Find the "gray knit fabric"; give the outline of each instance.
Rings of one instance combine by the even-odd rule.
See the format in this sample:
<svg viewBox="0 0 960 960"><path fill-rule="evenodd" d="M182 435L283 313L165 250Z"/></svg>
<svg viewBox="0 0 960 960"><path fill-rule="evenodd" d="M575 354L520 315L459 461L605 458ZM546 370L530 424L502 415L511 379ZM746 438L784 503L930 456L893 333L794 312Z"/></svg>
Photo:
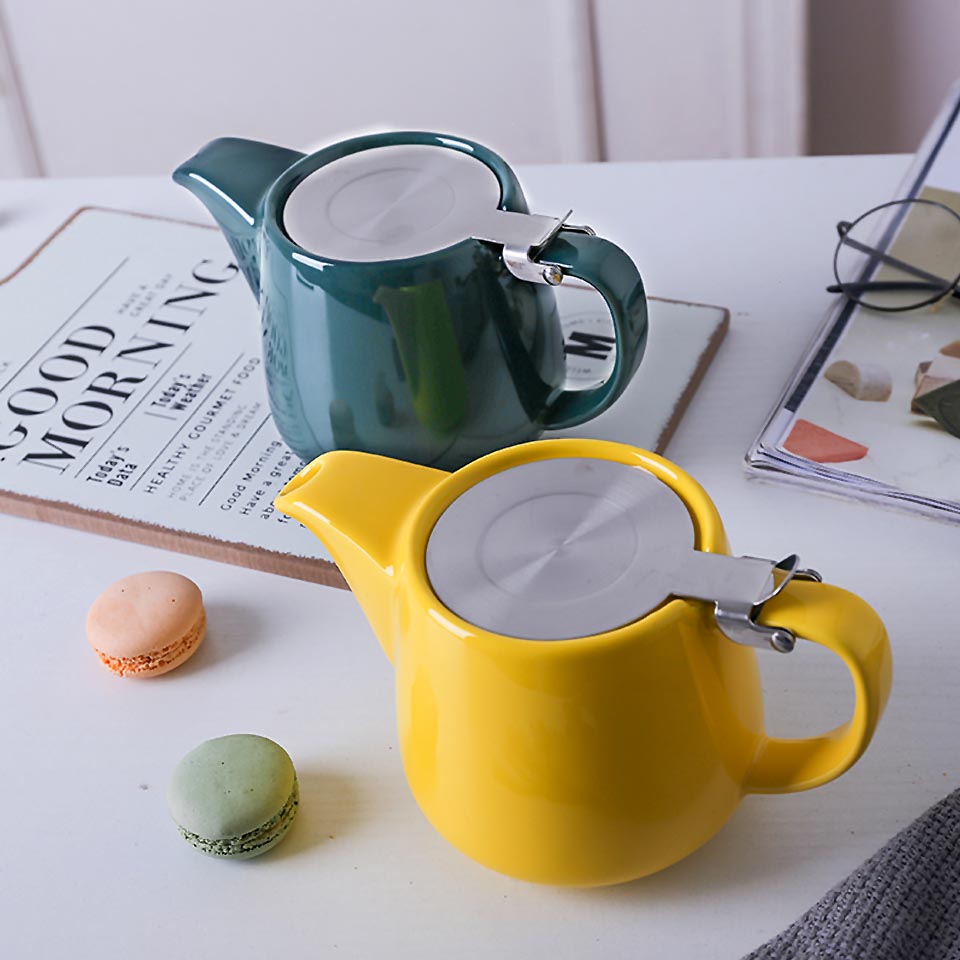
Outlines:
<svg viewBox="0 0 960 960"><path fill-rule="evenodd" d="M824 897L788 929L748 956L745 960L960 960L960 789L927 811Z"/></svg>

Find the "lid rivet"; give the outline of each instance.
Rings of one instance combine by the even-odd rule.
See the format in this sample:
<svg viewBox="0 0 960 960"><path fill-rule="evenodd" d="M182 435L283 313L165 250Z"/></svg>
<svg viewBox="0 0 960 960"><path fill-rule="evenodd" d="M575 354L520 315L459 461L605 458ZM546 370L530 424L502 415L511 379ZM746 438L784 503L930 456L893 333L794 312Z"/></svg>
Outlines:
<svg viewBox="0 0 960 960"><path fill-rule="evenodd" d="M563 273L561 269L553 264L545 268L542 272L543 278L548 285L559 285L562 281L563 277Z"/></svg>
<svg viewBox="0 0 960 960"><path fill-rule="evenodd" d="M796 639L792 632L784 629L776 629L770 636L770 642L772 647L777 651L783 653L791 653L795 646Z"/></svg>

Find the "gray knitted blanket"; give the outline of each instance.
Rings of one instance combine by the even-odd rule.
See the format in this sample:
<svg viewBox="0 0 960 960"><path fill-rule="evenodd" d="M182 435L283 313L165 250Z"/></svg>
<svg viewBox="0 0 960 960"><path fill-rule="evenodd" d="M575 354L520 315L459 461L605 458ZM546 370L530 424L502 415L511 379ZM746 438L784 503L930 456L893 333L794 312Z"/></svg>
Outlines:
<svg viewBox="0 0 960 960"><path fill-rule="evenodd" d="M749 955L745 960L960 960L960 789L934 806L896 836L785 931Z"/></svg>

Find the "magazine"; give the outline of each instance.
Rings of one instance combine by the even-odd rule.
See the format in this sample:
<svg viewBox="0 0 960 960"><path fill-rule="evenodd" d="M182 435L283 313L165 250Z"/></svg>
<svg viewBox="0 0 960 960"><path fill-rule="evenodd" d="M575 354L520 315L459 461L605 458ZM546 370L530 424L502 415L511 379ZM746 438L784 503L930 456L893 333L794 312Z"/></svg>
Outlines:
<svg viewBox="0 0 960 960"><path fill-rule="evenodd" d="M950 415L951 407L960 410L960 297L948 295L931 304L903 312L884 312L864 307L841 294L745 459L751 473L791 481L815 488L895 504L946 519L960 520L960 435ZM935 201L960 215L960 84L955 86L926 137L896 198ZM926 209L923 204L897 205L903 215L887 220L881 235L872 237L862 275L875 287L894 274L904 250L944 261L940 275L954 277L960 273L956 248L946 249L941 237L928 235L916 221L916 211Z"/></svg>

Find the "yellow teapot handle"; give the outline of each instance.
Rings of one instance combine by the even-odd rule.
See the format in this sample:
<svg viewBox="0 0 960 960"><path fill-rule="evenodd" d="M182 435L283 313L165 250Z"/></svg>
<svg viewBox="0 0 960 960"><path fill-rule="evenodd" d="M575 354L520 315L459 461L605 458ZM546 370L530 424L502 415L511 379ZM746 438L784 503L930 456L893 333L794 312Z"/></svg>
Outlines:
<svg viewBox="0 0 960 960"><path fill-rule="evenodd" d="M748 774L744 789L749 793L778 793L800 791L819 786L841 775L857 761L869 744L889 695L892 677L892 658L886 629L876 612L861 598L836 586L814 582L792 581L783 592L765 604L759 622L788 628L798 636L819 644L836 653L845 663L853 678L856 698L853 716L848 722L819 736L801 739L764 738Z"/></svg>

